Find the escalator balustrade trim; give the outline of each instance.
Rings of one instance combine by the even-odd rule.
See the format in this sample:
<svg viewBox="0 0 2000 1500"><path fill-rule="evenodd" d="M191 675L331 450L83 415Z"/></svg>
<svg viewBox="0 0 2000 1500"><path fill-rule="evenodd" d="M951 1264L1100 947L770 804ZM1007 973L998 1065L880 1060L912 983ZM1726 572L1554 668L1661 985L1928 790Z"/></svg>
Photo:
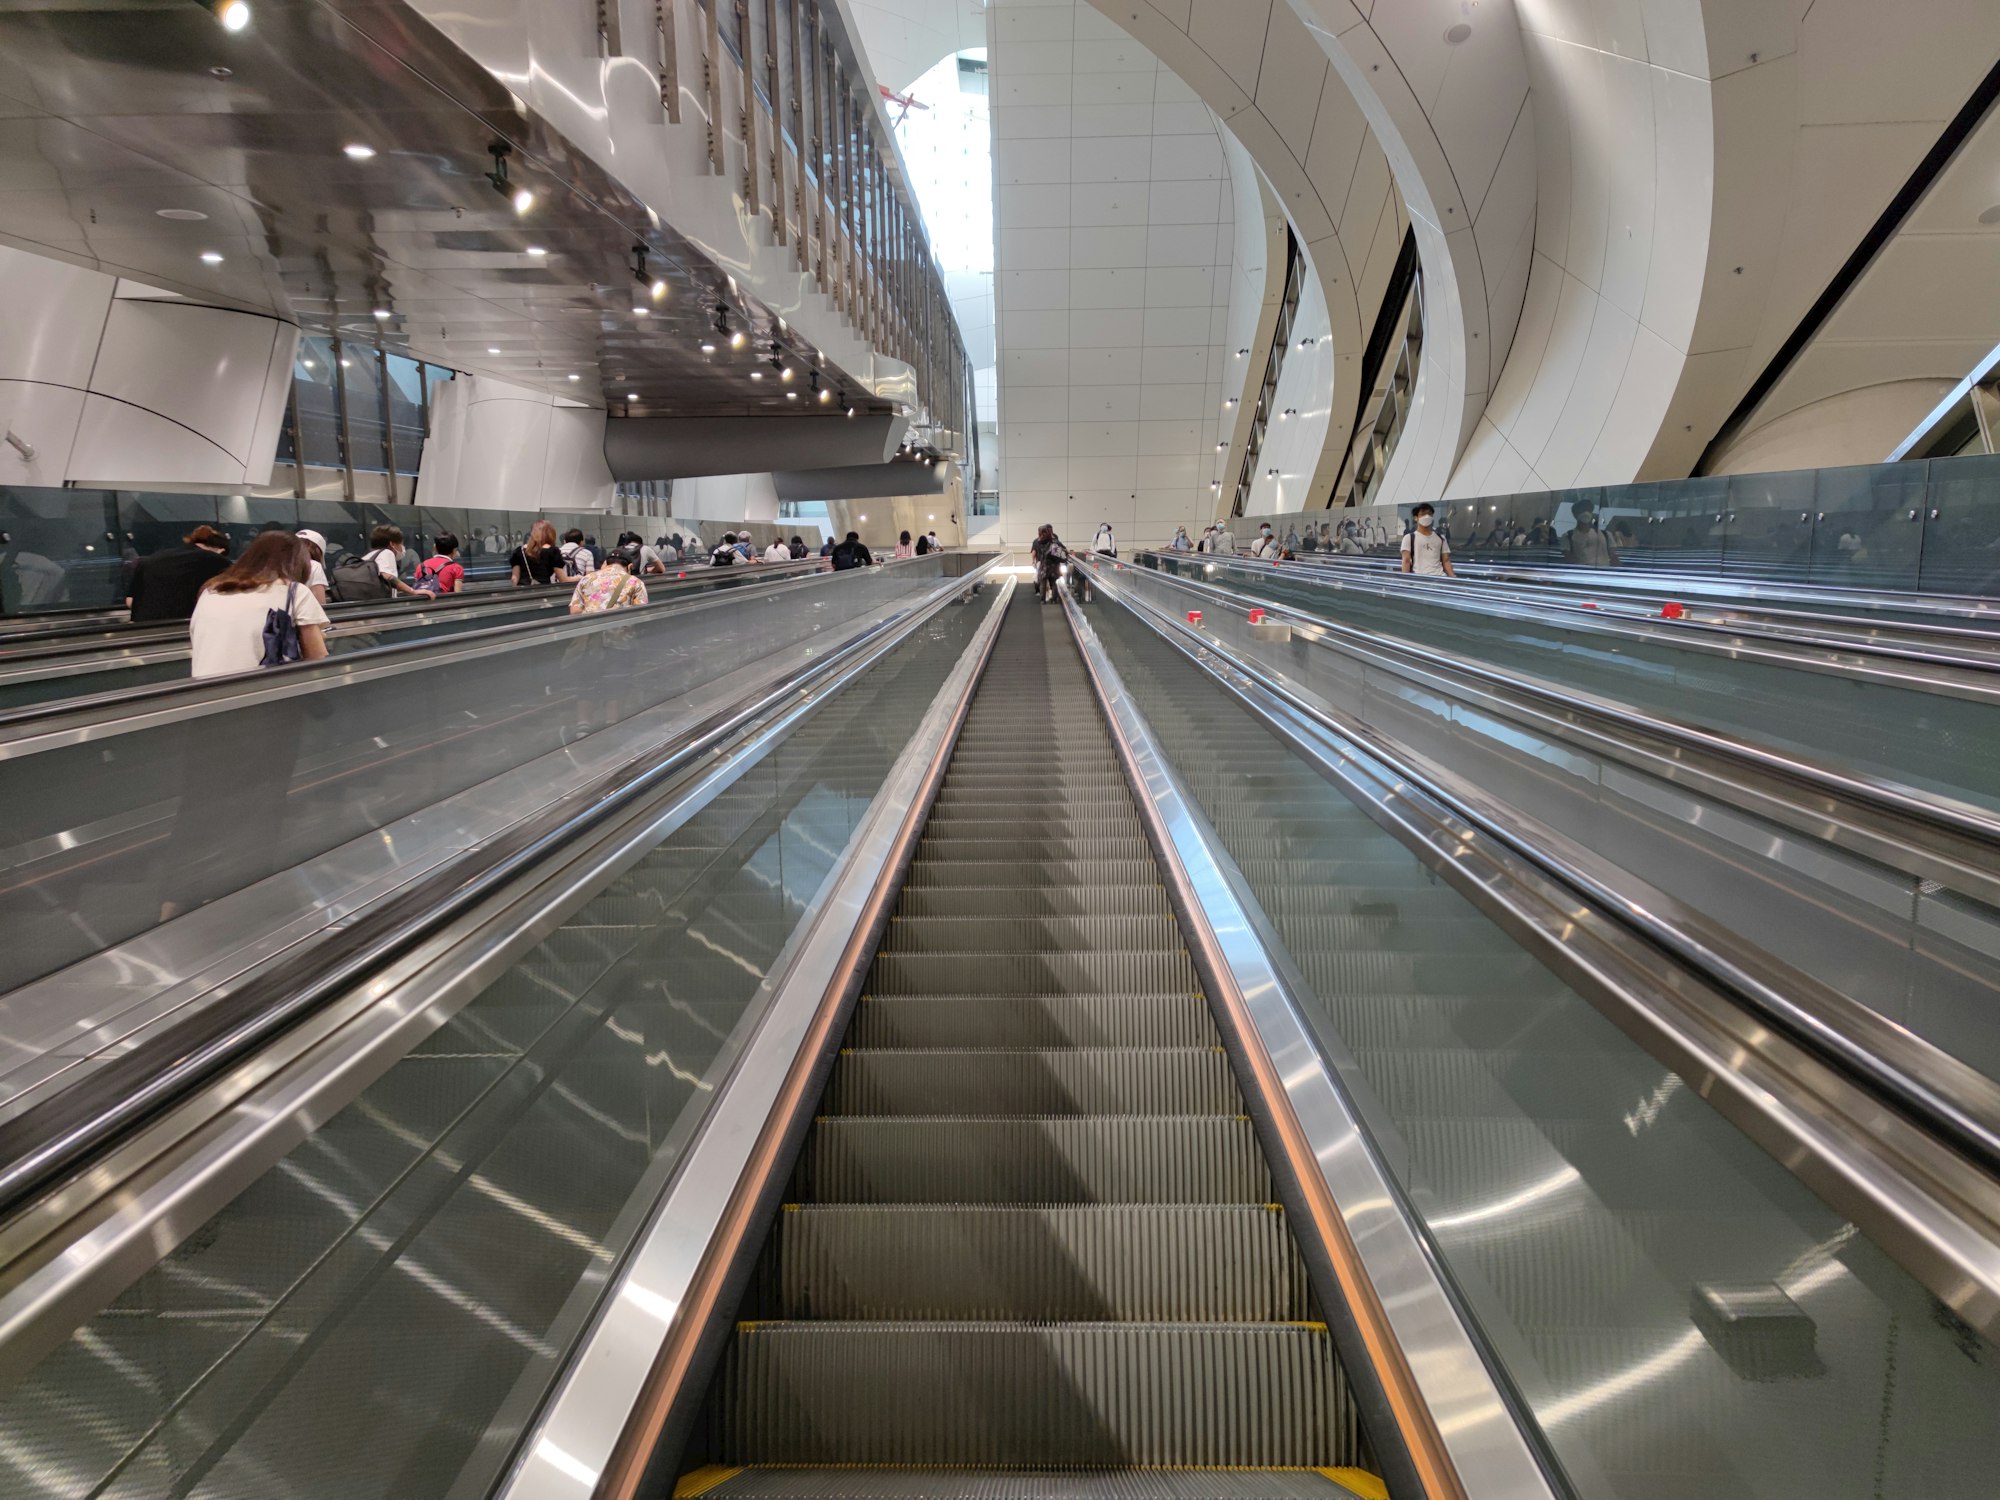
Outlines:
<svg viewBox="0 0 2000 1500"><path fill-rule="evenodd" d="M1009 608L745 1305L711 1391L679 1495L798 1497L1244 1497L1376 1495L1354 1406L1254 1132L1064 616L1020 594Z"/></svg>

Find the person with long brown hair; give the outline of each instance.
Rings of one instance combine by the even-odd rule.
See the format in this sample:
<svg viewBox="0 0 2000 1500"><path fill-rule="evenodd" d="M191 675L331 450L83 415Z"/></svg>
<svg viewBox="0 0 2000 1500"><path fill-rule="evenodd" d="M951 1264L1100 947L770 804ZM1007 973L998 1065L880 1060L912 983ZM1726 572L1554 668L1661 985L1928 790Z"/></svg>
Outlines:
<svg viewBox="0 0 2000 1500"><path fill-rule="evenodd" d="M259 535L233 564L206 584L196 603L190 625L192 676L202 678L252 671L264 664L266 628L272 611L288 612L297 626L302 660L317 660L328 655L324 632L329 618L310 588L312 553L307 543L291 532L273 530Z"/></svg>
<svg viewBox="0 0 2000 1500"><path fill-rule="evenodd" d="M518 587L573 582L580 576L568 570L552 523L544 518L534 521L528 540L515 549L510 558L513 584Z"/></svg>

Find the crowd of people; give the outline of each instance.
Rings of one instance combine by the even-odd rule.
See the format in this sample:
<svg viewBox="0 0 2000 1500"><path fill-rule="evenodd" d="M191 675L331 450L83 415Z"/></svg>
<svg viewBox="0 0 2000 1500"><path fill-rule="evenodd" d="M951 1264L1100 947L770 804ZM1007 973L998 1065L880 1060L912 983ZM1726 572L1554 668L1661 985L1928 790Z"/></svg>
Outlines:
<svg viewBox="0 0 2000 1500"><path fill-rule="evenodd" d="M330 603L440 598L463 590L467 576L460 539L450 532L432 536L430 555L418 561L396 525L377 525L360 553L332 548L323 534L310 528L263 531L232 561L228 536L214 526L197 525L175 546L130 562L124 600L134 623L189 622L192 677L207 678L325 657ZM663 534L651 542L627 529L608 547L577 527L558 535L552 522L537 519L506 556L510 582L519 588L570 585L569 614L585 614L648 604L646 579L693 567L798 563L814 557L802 535L778 536L760 546L748 532L726 531L712 548L692 532ZM873 565L876 559L854 531L837 541L830 536L817 552L822 568L840 571ZM908 558L944 550L934 530L915 538L903 531L893 555ZM474 528L473 545L489 556L501 532Z"/></svg>

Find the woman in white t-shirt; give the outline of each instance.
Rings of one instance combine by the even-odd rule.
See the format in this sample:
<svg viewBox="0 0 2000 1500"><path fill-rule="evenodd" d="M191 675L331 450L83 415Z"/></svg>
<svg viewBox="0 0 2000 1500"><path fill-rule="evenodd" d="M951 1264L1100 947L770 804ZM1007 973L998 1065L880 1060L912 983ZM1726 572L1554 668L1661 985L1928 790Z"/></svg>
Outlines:
<svg viewBox="0 0 2000 1500"><path fill-rule="evenodd" d="M308 546L311 556L310 573L308 584L316 601L323 606L328 602L328 579L324 565L326 542L322 534L315 530L301 528L296 534Z"/></svg>
<svg viewBox="0 0 2000 1500"><path fill-rule="evenodd" d="M267 618L271 611L289 609L298 628L303 660L318 660L328 655L324 632L329 618L310 590L312 556L308 544L290 532L274 531L261 534L227 570L208 582L198 599L190 624L192 677L199 679L254 671L263 664Z"/></svg>

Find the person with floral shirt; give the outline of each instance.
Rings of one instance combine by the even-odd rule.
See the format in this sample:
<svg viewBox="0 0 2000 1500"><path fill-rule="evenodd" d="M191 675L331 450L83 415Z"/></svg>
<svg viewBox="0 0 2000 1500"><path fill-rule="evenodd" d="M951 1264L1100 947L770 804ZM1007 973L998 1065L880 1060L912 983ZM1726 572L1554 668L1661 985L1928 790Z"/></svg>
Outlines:
<svg viewBox="0 0 2000 1500"><path fill-rule="evenodd" d="M646 605L649 597L645 585L634 575L640 563L640 547L629 544L610 550L603 564L578 581L569 606L569 614L579 614Z"/></svg>

